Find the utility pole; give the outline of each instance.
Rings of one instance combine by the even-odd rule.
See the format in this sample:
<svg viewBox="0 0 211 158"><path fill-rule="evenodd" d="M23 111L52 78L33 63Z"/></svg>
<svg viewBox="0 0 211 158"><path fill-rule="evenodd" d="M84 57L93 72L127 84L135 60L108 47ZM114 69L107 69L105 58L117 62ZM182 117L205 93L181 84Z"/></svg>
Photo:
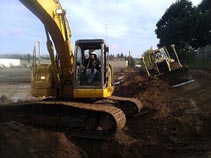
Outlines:
<svg viewBox="0 0 211 158"><path fill-rule="evenodd" d="M105 39L107 43L107 24L105 24Z"/></svg>

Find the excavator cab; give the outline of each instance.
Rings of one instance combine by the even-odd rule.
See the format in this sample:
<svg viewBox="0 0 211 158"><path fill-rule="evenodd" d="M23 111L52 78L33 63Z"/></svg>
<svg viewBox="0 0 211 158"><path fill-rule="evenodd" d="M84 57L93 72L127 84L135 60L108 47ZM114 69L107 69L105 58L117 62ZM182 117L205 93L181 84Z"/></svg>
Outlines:
<svg viewBox="0 0 211 158"><path fill-rule="evenodd" d="M82 96L86 98L100 97L100 98L109 96L112 94L113 90L113 71L108 59L109 51L109 49L103 39L86 39L82 40L77 40L75 43L74 64L74 98L77 98ZM93 52L93 57L91 57L92 55Z"/></svg>
<svg viewBox="0 0 211 158"><path fill-rule="evenodd" d="M101 63L105 62L103 61L103 57L107 55L105 54L104 53L104 49L102 48L104 45L102 40L95 41L95 43L89 44L90 43L90 39L89 42L87 40L83 40L81 41L77 41L76 44L76 57L75 61L76 61L75 65L76 69L75 74L75 84L80 87L83 86L101 86L104 82L104 67L106 67L107 66Z"/></svg>

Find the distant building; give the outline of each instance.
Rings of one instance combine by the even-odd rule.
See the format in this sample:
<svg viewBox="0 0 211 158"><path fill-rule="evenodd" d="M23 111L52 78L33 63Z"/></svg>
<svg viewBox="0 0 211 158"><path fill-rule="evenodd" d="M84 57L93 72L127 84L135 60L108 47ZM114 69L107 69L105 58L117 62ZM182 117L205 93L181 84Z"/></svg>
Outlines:
<svg viewBox="0 0 211 158"><path fill-rule="evenodd" d="M16 67L20 66L21 61L19 60L21 59L0 59L0 65L4 67Z"/></svg>
<svg viewBox="0 0 211 158"><path fill-rule="evenodd" d="M116 60L110 60L109 62L114 69L115 70L126 68L128 67L128 61L126 60L120 60L114 59Z"/></svg>

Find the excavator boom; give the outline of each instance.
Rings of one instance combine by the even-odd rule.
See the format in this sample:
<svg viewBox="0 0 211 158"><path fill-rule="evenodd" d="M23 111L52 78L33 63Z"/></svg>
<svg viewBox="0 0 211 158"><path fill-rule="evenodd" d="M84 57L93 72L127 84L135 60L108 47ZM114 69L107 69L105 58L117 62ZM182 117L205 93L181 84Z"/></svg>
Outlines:
<svg viewBox="0 0 211 158"><path fill-rule="evenodd" d="M44 25L44 26L46 30L50 35L52 39L58 56L60 61L61 66L61 70L62 70L66 71L63 73L67 73L72 72L73 60L73 54L70 42L71 32L65 15L66 13L64 9L62 7L58 0L50 0L52 1L46 0L20 0L20 2L26 6L31 12L39 18Z"/></svg>

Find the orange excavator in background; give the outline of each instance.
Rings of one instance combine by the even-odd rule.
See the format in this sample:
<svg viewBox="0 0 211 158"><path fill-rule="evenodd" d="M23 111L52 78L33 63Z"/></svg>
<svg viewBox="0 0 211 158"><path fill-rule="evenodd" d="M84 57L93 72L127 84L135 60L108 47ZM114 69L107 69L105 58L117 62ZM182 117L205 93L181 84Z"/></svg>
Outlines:
<svg viewBox="0 0 211 158"><path fill-rule="evenodd" d="M89 39L77 40L75 43L75 50L73 55L70 41L71 33L66 16L66 12L62 7L58 0L20 0L27 8L39 18L44 25L47 39L47 46L50 57L51 64L33 63L31 89L32 96L37 97L44 97L44 99L40 99L37 101L30 101L0 108L0 120L5 121L14 120L44 128L67 128L74 135L78 136L95 138L109 136L115 134L117 130L121 130L125 126L127 117L131 117L138 113L142 108L142 104L138 99L113 96L112 95L114 89L113 76L113 70L109 62L109 49L104 40L102 39ZM86 74L87 71L84 63L88 56L90 50L95 51L95 57L99 58L100 67L92 82L89 82Z"/></svg>

